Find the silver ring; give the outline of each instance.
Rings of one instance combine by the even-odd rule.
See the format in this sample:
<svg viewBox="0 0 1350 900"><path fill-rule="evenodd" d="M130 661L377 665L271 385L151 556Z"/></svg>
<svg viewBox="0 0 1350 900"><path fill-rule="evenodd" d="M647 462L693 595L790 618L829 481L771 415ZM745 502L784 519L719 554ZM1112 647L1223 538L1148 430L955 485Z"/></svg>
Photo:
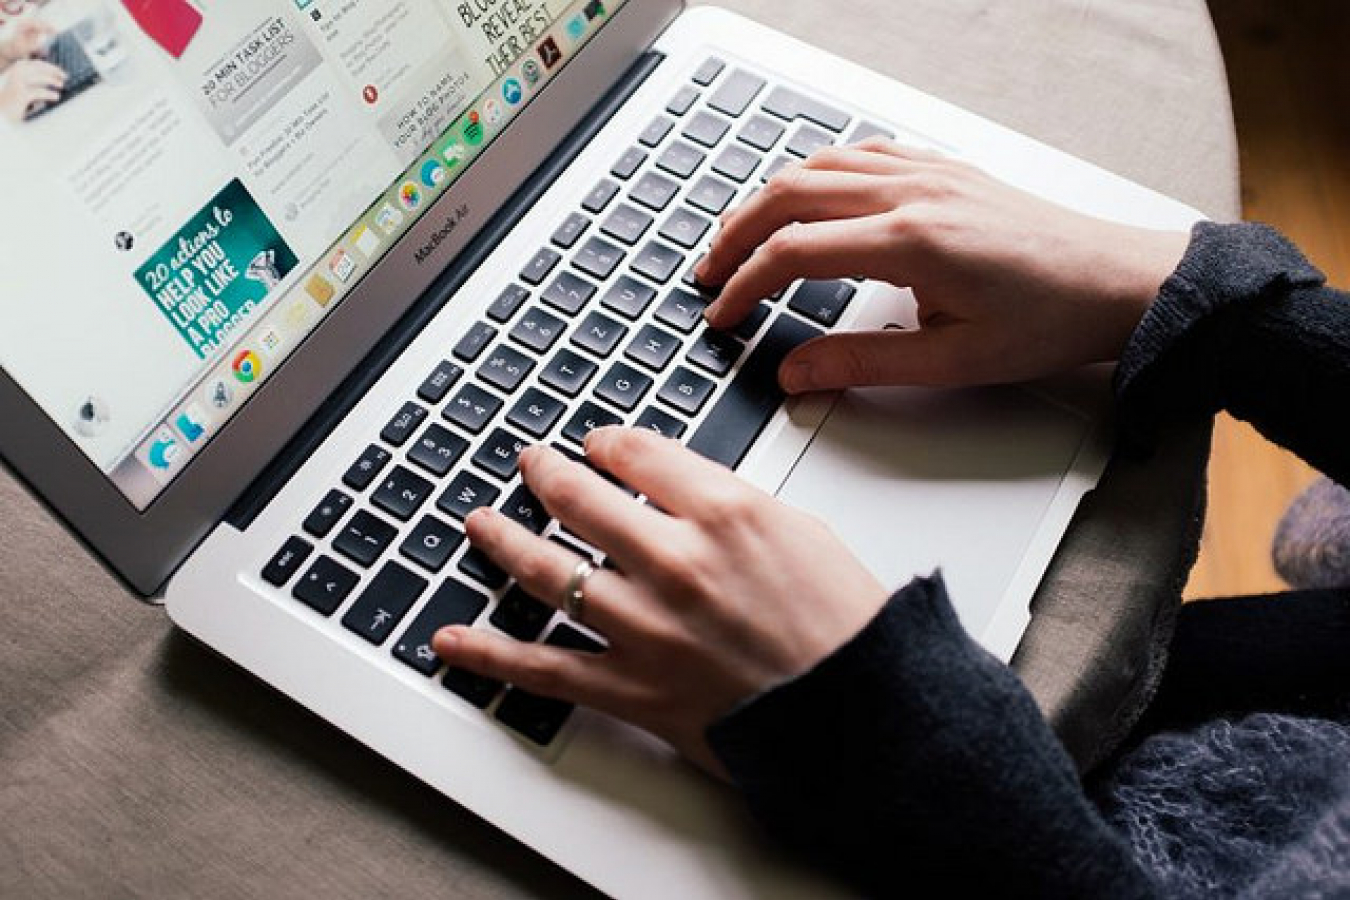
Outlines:
<svg viewBox="0 0 1350 900"><path fill-rule="evenodd" d="M571 620L580 623L584 614L585 606L585 598L584 591L586 580L596 572L596 568L590 561L583 559L578 561L566 584L563 594L562 609Z"/></svg>

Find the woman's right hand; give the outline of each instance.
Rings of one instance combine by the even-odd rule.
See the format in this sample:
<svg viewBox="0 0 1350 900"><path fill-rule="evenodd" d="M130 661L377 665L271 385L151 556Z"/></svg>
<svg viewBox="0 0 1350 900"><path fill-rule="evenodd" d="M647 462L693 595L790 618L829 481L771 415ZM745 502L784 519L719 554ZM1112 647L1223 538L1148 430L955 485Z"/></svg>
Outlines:
<svg viewBox="0 0 1350 900"><path fill-rule="evenodd" d="M31 104L38 102L52 103L58 101L66 81L66 73L58 67L41 60L21 60L13 65L4 73L3 82L0 86L0 115L12 122L22 122Z"/></svg>
<svg viewBox="0 0 1350 900"><path fill-rule="evenodd" d="M1189 235L1129 227L1077 213L1013 188L964 163L875 138L851 147L829 148L781 172L743 206L725 216L710 252L695 273L703 284L723 287L707 318L716 327L732 327L760 301L800 278L868 277L913 289L918 305L919 330L843 333L819 338L796 349L783 363L779 379L789 393L879 384L963 385L1028 380L1090 363L1116 359L1167 277L1174 271L1189 242Z"/></svg>

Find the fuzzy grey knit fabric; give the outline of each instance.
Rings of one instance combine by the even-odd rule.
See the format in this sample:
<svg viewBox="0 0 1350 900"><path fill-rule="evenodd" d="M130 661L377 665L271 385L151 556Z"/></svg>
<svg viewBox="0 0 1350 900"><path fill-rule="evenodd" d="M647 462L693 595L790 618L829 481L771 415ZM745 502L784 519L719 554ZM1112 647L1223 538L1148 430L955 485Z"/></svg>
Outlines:
<svg viewBox="0 0 1350 900"><path fill-rule="evenodd" d="M1276 570L1293 588L1308 589L1350 587L1350 490L1326 478L1321 478L1295 499L1279 523L1272 546L1272 555Z"/></svg>
<svg viewBox="0 0 1350 900"><path fill-rule="evenodd" d="M1138 860L1150 871L1165 897L1350 897L1350 872L1345 865L1350 856L1350 728L1341 723L1260 713L1238 721L1216 721L1188 733L1163 734L1150 738L1115 769L1100 801L1107 820L1128 839Z"/></svg>

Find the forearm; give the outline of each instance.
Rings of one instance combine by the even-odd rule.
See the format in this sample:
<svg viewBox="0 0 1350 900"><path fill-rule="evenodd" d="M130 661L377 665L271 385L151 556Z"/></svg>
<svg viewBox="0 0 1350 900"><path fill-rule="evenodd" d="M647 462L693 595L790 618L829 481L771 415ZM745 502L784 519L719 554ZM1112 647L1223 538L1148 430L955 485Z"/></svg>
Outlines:
<svg viewBox="0 0 1350 900"><path fill-rule="evenodd" d="M765 827L791 849L831 869L871 895L895 896L916 879L936 877L954 893L982 889L982 895L1146 896L1149 880L1084 796L1071 763L1016 677L967 637L955 617L940 579L919 579L895 595L877 618L856 638L805 676L762 695L710 728L709 739Z"/></svg>
<svg viewBox="0 0 1350 900"><path fill-rule="evenodd" d="M1337 439L1339 410L1350 389L1350 296L1325 287L1323 277L1283 238L1262 225L1197 225L1191 247L1130 340L1116 373L1123 434L1137 444L1148 444L1158 427L1167 420L1207 415L1224 410L1255 425L1268 438L1285 446L1342 483L1350 482L1350 444Z"/></svg>

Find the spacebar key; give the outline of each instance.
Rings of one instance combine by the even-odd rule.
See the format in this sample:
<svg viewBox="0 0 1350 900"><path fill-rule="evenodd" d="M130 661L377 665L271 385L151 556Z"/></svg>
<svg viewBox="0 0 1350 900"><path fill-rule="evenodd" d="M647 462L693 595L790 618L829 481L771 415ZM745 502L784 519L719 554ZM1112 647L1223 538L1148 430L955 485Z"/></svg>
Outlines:
<svg viewBox="0 0 1350 900"><path fill-rule="evenodd" d="M739 464L786 396L778 384L778 367L791 349L825 332L793 317L781 315L744 363L725 392L688 443L689 448L708 458L734 468Z"/></svg>

